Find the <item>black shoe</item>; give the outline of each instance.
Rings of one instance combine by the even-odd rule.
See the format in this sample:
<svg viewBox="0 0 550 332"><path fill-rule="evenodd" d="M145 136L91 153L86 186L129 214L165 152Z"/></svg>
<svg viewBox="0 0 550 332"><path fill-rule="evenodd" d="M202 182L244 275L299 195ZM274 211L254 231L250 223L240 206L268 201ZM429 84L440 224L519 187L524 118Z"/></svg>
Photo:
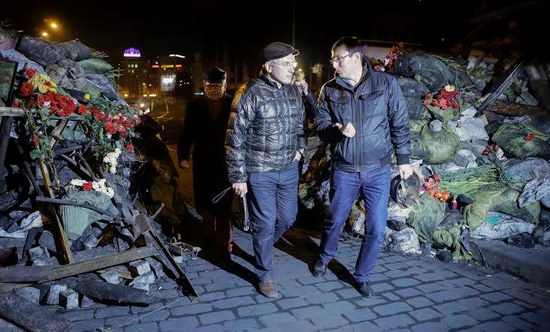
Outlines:
<svg viewBox="0 0 550 332"><path fill-rule="evenodd" d="M321 277L325 274L327 269L327 265L321 260L318 260L315 265L313 271L313 275L316 277Z"/></svg>
<svg viewBox="0 0 550 332"><path fill-rule="evenodd" d="M361 282L357 282L357 289L360 294L365 297L374 297L375 295L375 293L370 284L368 281L365 281Z"/></svg>

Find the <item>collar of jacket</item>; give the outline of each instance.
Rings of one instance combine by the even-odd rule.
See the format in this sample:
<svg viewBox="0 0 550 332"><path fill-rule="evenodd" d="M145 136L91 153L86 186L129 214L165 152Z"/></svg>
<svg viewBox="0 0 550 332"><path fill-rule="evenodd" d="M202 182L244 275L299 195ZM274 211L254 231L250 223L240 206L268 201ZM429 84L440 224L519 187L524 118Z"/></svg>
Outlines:
<svg viewBox="0 0 550 332"><path fill-rule="evenodd" d="M373 70L368 60L364 60L363 65L362 76L358 85L356 89L347 82L335 74L335 82L339 85L348 90L352 92L355 90L356 91L361 91L364 89L365 83L372 76L372 72Z"/></svg>
<svg viewBox="0 0 550 332"><path fill-rule="evenodd" d="M273 87L278 89L282 89L284 86L284 84L281 84L281 87L278 86L276 82L271 79L268 78L266 74L262 72L259 78L261 80L267 84Z"/></svg>

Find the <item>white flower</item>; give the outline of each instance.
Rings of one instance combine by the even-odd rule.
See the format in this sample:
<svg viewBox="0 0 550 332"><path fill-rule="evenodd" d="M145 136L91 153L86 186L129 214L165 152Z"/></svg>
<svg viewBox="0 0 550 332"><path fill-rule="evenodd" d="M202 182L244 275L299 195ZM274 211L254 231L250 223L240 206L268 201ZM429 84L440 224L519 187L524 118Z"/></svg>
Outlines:
<svg viewBox="0 0 550 332"><path fill-rule="evenodd" d="M443 88L448 92L452 92L456 90L454 89L456 89L454 85L447 85Z"/></svg>

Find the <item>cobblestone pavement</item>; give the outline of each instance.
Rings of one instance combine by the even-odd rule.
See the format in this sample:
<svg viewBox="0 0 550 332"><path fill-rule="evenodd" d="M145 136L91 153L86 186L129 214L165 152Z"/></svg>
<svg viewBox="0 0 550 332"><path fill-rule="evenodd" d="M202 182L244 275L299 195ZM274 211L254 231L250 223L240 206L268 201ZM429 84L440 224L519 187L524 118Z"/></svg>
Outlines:
<svg viewBox="0 0 550 332"><path fill-rule="evenodd" d="M520 330L547 331L550 326L550 292L502 273L489 275L482 269L449 263L445 264L431 258L421 257L405 257L394 253L382 252L372 279L377 296L373 298L362 298L350 284L352 270L360 243L355 241L342 242L339 248L337 261L333 260L326 275L321 278L313 277L308 268L313 262L318 242L318 233L296 228L284 235L288 242L277 244L274 257L275 278L282 296L277 299L269 299L257 294L252 284L254 276L251 264L251 235L236 231L236 246L233 265L219 267L202 258L187 261L186 270L200 296L194 303L179 294L172 279L160 279L149 294L159 300L148 307L96 305L92 308L66 312L61 316L76 322L70 331L92 331L102 328L107 331L302 331L369 331L392 330L417 331L509 331ZM3 321L0 330L17 330Z"/></svg>

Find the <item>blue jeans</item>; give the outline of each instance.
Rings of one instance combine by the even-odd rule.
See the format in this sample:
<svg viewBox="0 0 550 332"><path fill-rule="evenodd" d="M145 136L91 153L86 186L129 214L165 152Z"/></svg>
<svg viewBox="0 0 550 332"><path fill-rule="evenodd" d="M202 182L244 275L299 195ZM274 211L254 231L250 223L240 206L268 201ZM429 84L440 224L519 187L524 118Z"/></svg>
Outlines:
<svg viewBox="0 0 550 332"><path fill-rule="evenodd" d="M362 190L365 206L365 234L355 268L354 277L357 282L367 281L371 272L374 268L381 244L383 242L387 217L388 200L391 176L391 167L387 165L370 171L362 172L345 172L333 169L331 181L329 214L324 224L324 231L321 242L320 251L320 258L326 265L333 258L336 253L341 231L360 190Z"/></svg>
<svg viewBox="0 0 550 332"><path fill-rule="evenodd" d="M293 161L290 165L279 171L256 173L249 173L248 190L248 200L253 238L253 246L255 258L255 271L260 281L273 279L272 270L272 263L273 245L294 222L296 218L298 207L298 181L299 177L298 168L298 161Z"/></svg>

